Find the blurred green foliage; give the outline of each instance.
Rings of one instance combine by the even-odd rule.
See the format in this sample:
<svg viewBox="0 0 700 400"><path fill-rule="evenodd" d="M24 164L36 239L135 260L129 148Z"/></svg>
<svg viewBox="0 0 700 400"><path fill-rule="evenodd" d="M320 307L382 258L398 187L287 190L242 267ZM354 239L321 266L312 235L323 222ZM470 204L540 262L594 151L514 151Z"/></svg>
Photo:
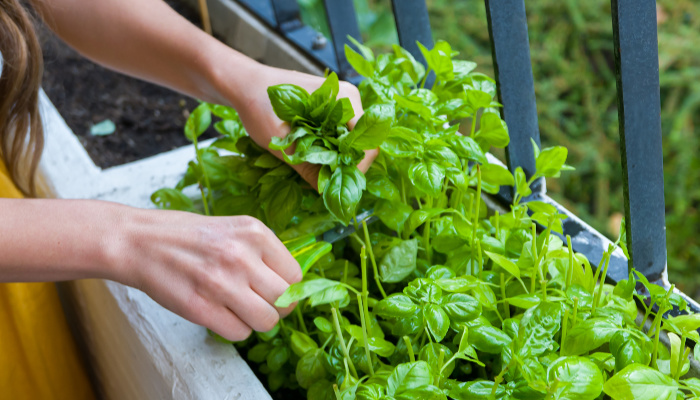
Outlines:
<svg viewBox="0 0 700 400"><path fill-rule="evenodd" d="M612 238L617 236L623 205L615 79L614 75L612 21L609 0L532 0L526 2L531 52L541 136L544 145L563 145L569 148L569 163L577 169L564 175L547 188L551 195L597 229ZM700 159L700 60L700 3L696 0L659 0L657 10L659 50L669 278L682 290L697 297L700 291L700 249L699 245L700 217L697 211L700 201ZM493 76L491 53L484 1L427 0L434 38L447 40L464 57L477 62L480 71ZM377 48L396 42L395 28L389 0L354 0L361 29L370 46ZM321 0L301 0L305 21L318 29L327 32Z"/></svg>

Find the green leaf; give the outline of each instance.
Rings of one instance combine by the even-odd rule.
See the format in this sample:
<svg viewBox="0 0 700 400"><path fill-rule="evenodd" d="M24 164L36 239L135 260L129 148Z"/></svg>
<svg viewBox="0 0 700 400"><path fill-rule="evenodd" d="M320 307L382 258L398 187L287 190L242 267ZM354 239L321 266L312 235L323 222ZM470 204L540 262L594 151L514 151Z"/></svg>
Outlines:
<svg viewBox="0 0 700 400"><path fill-rule="evenodd" d="M532 191L527 183L527 179L522 167L518 166L516 170L514 178L515 178L515 186L518 194L522 197L526 197L533 193Z"/></svg>
<svg viewBox="0 0 700 400"><path fill-rule="evenodd" d="M302 357L307 353L314 350L318 349L318 344L306 334L302 332L295 330L291 330L290 341L290 346L292 350L297 356Z"/></svg>
<svg viewBox="0 0 700 400"><path fill-rule="evenodd" d="M517 265L512 261L502 255L493 253L488 251L485 251L489 258L496 264L518 279L520 278L520 271Z"/></svg>
<svg viewBox="0 0 700 400"><path fill-rule="evenodd" d="M208 103L201 103L198 107L193 110L188 119L185 126L185 135L188 140L194 141L206 131L211 124L211 112L207 104Z"/></svg>
<svg viewBox="0 0 700 400"><path fill-rule="evenodd" d="M269 197L265 204L265 214L268 225L274 230L279 232L286 227L301 205L302 193L300 186L295 182L291 180L287 180L280 183L276 192Z"/></svg>
<svg viewBox="0 0 700 400"><path fill-rule="evenodd" d="M324 290L330 287L341 285L340 282L330 280L322 278L299 282L291 285L275 302L275 306L282 308L285 308L289 306L293 303L299 301Z"/></svg>
<svg viewBox="0 0 700 400"><path fill-rule="evenodd" d="M671 378L652 368L639 364L631 364L607 380L604 385L604 392L614 400L675 400L678 392L678 384Z"/></svg>
<svg viewBox="0 0 700 400"><path fill-rule="evenodd" d="M688 332L700 329L700 314L690 314L686 315L680 315L673 317L669 317L669 321L675 325L681 332Z"/></svg>
<svg viewBox="0 0 700 400"><path fill-rule="evenodd" d="M542 150L536 160L536 167L537 175L545 177L559 177L563 166L565 164L568 152L567 148L560 146L550 147Z"/></svg>
<svg viewBox="0 0 700 400"><path fill-rule="evenodd" d="M349 46L346 43L345 48L345 54L348 61L353 68L361 75L367 77L371 77L374 73L374 67L371 62L367 60L361 55L355 51Z"/></svg>
<svg viewBox="0 0 700 400"><path fill-rule="evenodd" d="M327 374L324 364L325 360L325 354L322 349L318 349L311 350L304 354L296 365L296 379L300 386L305 389L309 389L313 384L325 378Z"/></svg>
<svg viewBox="0 0 700 400"><path fill-rule="evenodd" d="M398 364L387 380L387 395L396 397L408 391L430 385L432 381L431 371L429 365L424 361L415 361L417 362Z"/></svg>
<svg viewBox="0 0 700 400"><path fill-rule="evenodd" d="M332 286L314 294L309 297L309 306L313 307L325 304L329 304L333 302L338 302L342 305L347 305L350 301L350 297L347 288L343 286Z"/></svg>
<svg viewBox="0 0 700 400"><path fill-rule="evenodd" d="M386 173L382 172L375 168L371 168L366 175L366 190L378 198L388 200L394 202L398 202L402 199L399 190Z"/></svg>
<svg viewBox="0 0 700 400"><path fill-rule="evenodd" d="M266 360L267 366L271 372L277 371L281 369L287 362L289 360L290 352L289 348L285 346L275 346L267 355Z"/></svg>
<svg viewBox="0 0 700 400"><path fill-rule="evenodd" d="M549 366L547 373L547 377L550 388L556 388L553 399L564 400L592 400L598 398L603 389L603 376L596 364L583 357L571 356L573 357L561 357Z"/></svg>
<svg viewBox="0 0 700 400"><path fill-rule="evenodd" d="M566 355L580 355L593 350L610 341L612 337L620 328L604 318L594 318L584 321L578 322L574 328L570 330L563 345Z"/></svg>
<svg viewBox="0 0 700 400"><path fill-rule="evenodd" d="M501 330L491 325L482 317L481 317L474 321L467 323L469 337L469 341L477 350L488 353L495 354L500 354L506 346L510 345L512 339L505 333Z"/></svg>
<svg viewBox="0 0 700 400"><path fill-rule="evenodd" d="M443 340L449 329L450 323L449 317L442 306L429 303L424 306L423 313L429 330L435 339L435 340L439 342Z"/></svg>
<svg viewBox="0 0 700 400"><path fill-rule="evenodd" d="M392 283L401 281L413 272L416 267L418 244L416 239L402 241L391 248L384 256L381 260L378 266L380 275L380 279L384 282L388 282Z"/></svg>
<svg viewBox="0 0 700 400"><path fill-rule="evenodd" d="M268 87L267 91L275 114L283 121L290 122L297 116L304 116L306 113L306 104L309 98L308 92L304 89L298 86L290 84L282 84Z"/></svg>
<svg viewBox="0 0 700 400"><path fill-rule="evenodd" d="M480 130L476 133L474 138L476 142L483 146L485 145L503 148L509 144L509 137L508 130L504 122L497 113L486 112L482 114L480 121Z"/></svg>
<svg viewBox="0 0 700 400"><path fill-rule="evenodd" d="M496 164L485 164L480 166L482 177L482 190L488 193L494 194L497 193L501 186L513 186L515 182L512 174L503 166Z"/></svg>
<svg viewBox="0 0 700 400"><path fill-rule="evenodd" d="M402 158L409 157L413 157L422 151L422 138L415 132L407 128L398 126L400 127L393 127L385 141L381 145L381 150L393 157Z"/></svg>
<svg viewBox="0 0 700 400"><path fill-rule="evenodd" d="M332 248L331 244L324 241L320 241L310 246L306 247L301 250L292 253L293 256L299 264L304 274L308 271L309 268L325 255L331 252Z"/></svg>
<svg viewBox="0 0 700 400"><path fill-rule="evenodd" d="M333 328L334 329L332 325L326 318L322 317L315 317L313 323L314 321L315 326L321 331L325 333L329 333L333 332Z"/></svg>
<svg viewBox="0 0 700 400"><path fill-rule="evenodd" d="M395 231L400 232L404 230L404 224L414 210L412 207L400 201L395 201L379 200L374 207L375 214L386 226Z"/></svg>
<svg viewBox="0 0 700 400"><path fill-rule="evenodd" d="M439 359L441 351L444 351L443 360L443 366L453 355L452 350L443 344L437 343L429 343L422 348L417 359L427 362L433 371L440 371ZM455 368L455 364L453 360L451 363L447 364L442 374L445 377L449 377Z"/></svg>
<svg viewBox="0 0 700 400"><path fill-rule="evenodd" d="M445 168L439 164L429 161L418 161L411 166L408 172L409 179L418 189L431 196L436 197L441 194L442 185L445 179Z"/></svg>
<svg viewBox="0 0 700 400"><path fill-rule="evenodd" d="M330 179L323 192L323 197L324 203L329 212L339 221L347 226L355 215L357 206L362 196L362 193L366 186L365 177L357 167L353 166L341 166L335 170Z"/></svg>
<svg viewBox="0 0 700 400"><path fill-rule="evenodd" d="M175 189L164 188L158 190L151 195L151 200L158 208L170 210L174 210L194 212L194 206L192 200L180 191Z"/></svg>
<svg viewBox="0 0 700 400"><path fill-rule="evenodd" d="M373 149L379 147L387 137L391 128L393 121L395 112L393 106L385 104L378 104L368 108L359 120L354 128L343 141L341 145L350 148L355 148L363 150Z"/></svg>
<svg viewBox="0 0 700 400"><path fill-rule="evenodd" d="M477 318L481 313L482 309L480 303L473 297L463 293L453 293L446 296L443 301L443 308L449 317L451 321L458 322L466 322Z"/></svg>
<svg viewBox="0 0 700 400"><path fill-rule="evenodd" d="M374 309L373 309L376 314L386 318L406 318L415 314L420 308L406 295L399 293L395 293L390 295L386 298L378 302Z"/></svg>
<svg viewBox="0 0 700 400"><path fill-rule="evenodd" d="M457 166L461 165L458 157L447 145L443 140L434 140L427 143L424 156L426 160L440 164L444 167Z"/></svg>
<svg viewBox="0 0 700 400"><path fill-rule="evenodd" d="M322 111L326 109L331 102L334 102L339 92L339 81L337 76L333 71L325 80L323 84L310 95L307 104L312 118L320 123L325 119L325 115L321 114Z"/></svg>
<svg viewBox="0 0 700 400"><path fill-rule="evenodd" d="M650 362L653 349L653 343L645 334L633 334L632 332L620 330L613 335L610 340L610 353L615 357L615 370L619 371L631 364L636 363L646 365Z"/></svg>
<svg viewBox="0 0 700 400"><path fill-rule="evenodd" d="M456 154L460 157L483 164L487 164L487 159L484 153L476 142L471 137L459 135L451 135L448 140Z"/></svg>

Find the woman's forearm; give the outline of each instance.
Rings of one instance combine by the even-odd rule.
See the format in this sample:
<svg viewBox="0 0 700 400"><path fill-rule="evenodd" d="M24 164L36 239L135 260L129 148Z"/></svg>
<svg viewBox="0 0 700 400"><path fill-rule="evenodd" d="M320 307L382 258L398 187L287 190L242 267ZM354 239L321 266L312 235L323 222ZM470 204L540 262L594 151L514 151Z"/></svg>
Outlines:
<svg viewBox="0 0 700 400"><path fill-rule="evenodd" d="M124 238L128 229L128 216L134 209L110 203L84 200L0 199L0 282L55 281L88 278L103 278L116 280L119 273L110 260L110 254L115 244Z"/></svg>
<svg viewBox="0 0 700 400"><path fill-rule="evenodd" d="M83 55L111 69L162 85L202 100L239 107L240 96L231 97L231 93L221 94L219 90L222 69L236 72L227 75L230 84L235 87L245 87L251 81L250 74L255 72L258 63L234 50L208 35L175 12L163 0L45 0L38 3L42 16L54 32Z"/></svg>

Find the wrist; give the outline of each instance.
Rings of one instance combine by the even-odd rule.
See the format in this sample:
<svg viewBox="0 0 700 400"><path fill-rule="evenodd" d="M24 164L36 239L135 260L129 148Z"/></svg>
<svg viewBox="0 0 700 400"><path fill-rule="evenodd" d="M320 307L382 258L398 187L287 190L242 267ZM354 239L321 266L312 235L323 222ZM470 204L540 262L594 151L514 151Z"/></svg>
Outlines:
<svg viewBox="0 0 700 400"><path fill-rule="evenodd" d="M248 57L217 41L206 53L205 72L210 101L238 109L243 108L248 101L251 94L250 85L258 81L260 72L268 67Z"/></svg>
<svg viewBox="0 0 700 400"><path fill-rule="evenodd" d="M150 214L145 210L122 206L114 206L104 224L106 231L101 240L100 250L96 264L101 266L100 270L103 275L101 278L115 281L130 286L139 288L141 280L137 266L141 247L145 244L144 240L144 233L147 227L155 222Z"/></svg>

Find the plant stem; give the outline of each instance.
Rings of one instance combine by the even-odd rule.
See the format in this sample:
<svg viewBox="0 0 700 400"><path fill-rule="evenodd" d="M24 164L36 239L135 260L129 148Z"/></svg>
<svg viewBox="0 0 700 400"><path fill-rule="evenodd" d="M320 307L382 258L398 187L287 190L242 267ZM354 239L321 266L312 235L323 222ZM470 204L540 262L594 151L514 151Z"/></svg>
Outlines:
<svg viewBox="0 0 700 400"><path fill-rule="evenodd" d="M366 222L367 221L363 220L362 224L365 236L365 245L369 254L370 260L372 264L375 282L377 285L380 292L385 299L387 296L380 282L378 270L375 258L374 257L370 238Z"/></svg>
<svg viewBox="0 0 700 400"><path fill-rule="evenodd" d="M420 88L424 88L424 87L426 83L427 78L429 74L432 70L431 68L427 68L427 69L423 78L421 81Z"/></svg>
<svg viewBox="0 0 700 400"><path fill-rule="evenodd" d="M441 348L440 351L438 358L438 370L441 372L444 368L444 358L445 352L444 348ZM434 378L434 385L439 387L441 373L439 374L436 374Z"/></svg>
<svg viewBox="0 0 700 400"><path fill-rule="evenodd" d="M193 138L193 145L195 150L197 162L202 170L202 174L204 177L205 183L207 190L207 194L205 197L203 189L200 182L200 190L202 194L205 215L210 216L209 208L209 204L208 204L211 199L211 188L207 172L205 167L202 161L197 139L195 135Z"/></svg>
<svg viewBox="0 0 700 400"><path fill-rule="evenodd" d="M610 245L607 250L604 254L604 262L602 270L602 274L600 277L600 283L598 289L594 295L594 301L592 307L592 315L596 309L601 297L608 268L612 251L615 248Z"/></svg>
<svg viewBox="0 0 700 400"><path fill-rule="evenodd" d="M574 302L572 320L572 330L575 325L577 321L577 317L578 305L579 301L578 297L574 297L573 300Z"/></svg>
<svg viewBox="0 0 700 400"><path fill-rule="evenodd" d="M533 222L532 227L532 243L531 250L533 261L533 268L531 272L531 284L530 293L535 293L536 288L537 264L537 237L536 226Z"/></svg>
<svg viewBox="0 0 700 400"><path fill-rule="evenodd" d="M413 351L412 343L411 342L409 337L407 336L403 336L403 339L407 347L407 351L411 362L415 362L416 361L414 352Z"/></svg>
<svg viewBox="0 0 700 400"><path fill-rule="evenodd" d="M571 286L571 282L573 278L574 266L574 260L573 262L574 254L570 235L565 236L567 240L567 244L569 251L569 262L568 267L566 271L565 278L565 289Z"/></svg>
<svg viewBox="0 0 700 400"><path fill-rule="evenodd" d="M500 240L500 215L499 211L495 211L494 220L495 218L495 224L496 238Z"/></svg>
<svg viewBox="0 0 700 400"><path fill-rule="evenodd" d="M331 308L333 320L337 335L339 339L341 345L341 349L349 365L350 370L353 376L357 379L358 377L357 373L350 357L349 352L344 339L340 325L339 321L338 310L334 307Z"/></svg>
<svg viewBox="0 0 700 400"><path fill-rule="evenodd" d="M678 381L679 377L680 378L682 367L684 363L684 359L686 347L685 345L686 343L686 337L684 333L681 337L681 344L679 349L678 358L676 365L676 372L674 375L674 380Z"/></svg>
<svg viewBox="0 0 700 400"><path fill-rule="evenodd" d="M428 218L425 223L423 229L423 236L426 255L426 258L428 262L428 266L432 264L432 249L430 244L431 224L431 218ZM433 204L433 198L428 196L427 200L427 204L426 204L428 208L432 208Z"/></svg>
<svg viewBox="0 0 700 400"><path fill-rule="evenodd" d="M483 269L483 257L481 247L480 240L476 240L477 252L477 258L479 271L478 272L479 277L481 280Z"/></svg>
<svg viewBox="0 0 700 400"><path fill-rule="evenodd" d="M360 314L361 324L363 332L364 347L367 360L369 368L370 376L374 375L373 361L371 355L369 347L368 338L368 329L366 321L364 312L365 312L363 304L362 295L358 294L357 296L358 306Z"/></svg>
<svg viewBox="0 0 700 400"><path fill-rule="evenodd" d="M480 167L477 163L476 167L477 169L477 187L475 211L473 215L473 227L471 249L472 247L472 256L474 255L477 230L478 222L479 222L480 204L481 197L482 181Z"/></svg>
<svg viewBox="0 0 700 400"><path fill-rule="evenodd" d="M564 348L565 341L567 333L568 328L569 310L567 308L563 317L562 326L562 334L561 338L560 355L565 355Z"/></svg>
<svg viewBox="0 0 700 400"><path fill-rule="evenodd" d="M341 395L338 388L338 385L334 383L333 386L334 393L336 398L336 400L341 400Z"/></svg>
<svg viewBox="0 0 700 400"><path fill-rule="evenodd" d="M503 301L504 308L506 319L510 318L510 313L509 304L506 295L505 285L504 278L504 273L500 273L500 278L501 294L504 300Z"/></svg>
<svg viewBox="0 0 700 400"><path fill-rule="evenodd" d="M303 319L303 315L300 307L296 307L295 310L299 323L300 326L303 332L307 335L309 335L307 328Z"/></svg>

